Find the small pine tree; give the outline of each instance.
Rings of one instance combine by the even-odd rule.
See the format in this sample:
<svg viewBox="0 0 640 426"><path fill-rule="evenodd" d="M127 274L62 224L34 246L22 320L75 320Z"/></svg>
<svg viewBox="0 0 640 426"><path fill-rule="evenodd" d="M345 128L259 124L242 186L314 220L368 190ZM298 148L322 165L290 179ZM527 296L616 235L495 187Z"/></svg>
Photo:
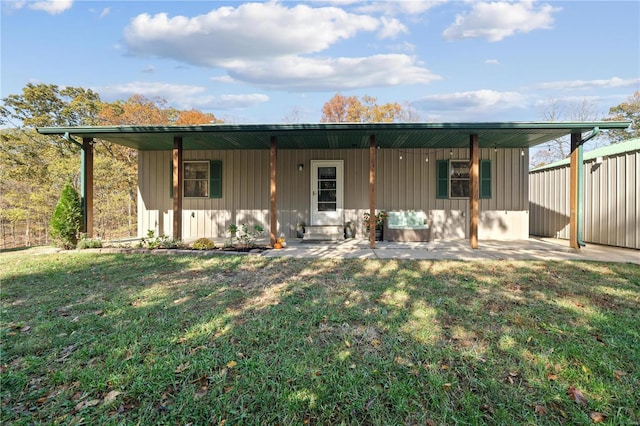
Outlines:
<svg viewBox="0 0 640 426"><path fill-rule="evenodd" d="M68 181L62 191L62 192L50 222L50 230L51 236L61 248L68 250L76 247L82 219L82 209L79 194Z"/></svg>

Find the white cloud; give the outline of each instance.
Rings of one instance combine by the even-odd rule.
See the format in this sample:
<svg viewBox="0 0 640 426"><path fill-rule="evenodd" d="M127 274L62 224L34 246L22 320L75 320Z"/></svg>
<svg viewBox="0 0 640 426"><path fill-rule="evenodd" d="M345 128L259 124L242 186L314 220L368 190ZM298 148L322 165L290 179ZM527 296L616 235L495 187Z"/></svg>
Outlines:
<svg viewBox="0 0 640 426"><path fill-rule="evenodd" d="M407 41L403 41L397 44L395 44L389 45L388 48L393 51L400 52L406 52L411 53L415 52L416 47L417 46Z"/></svg>
<svg viewBox="0 0 640 426"><path fill-rule="evenodd" d="M326 49L338 41L351 38L361 31L376 31L382 26L381 21L370 16L351 14L335 7L313 8L303 4L290 8L278 3L265 3L248 3L236 7L221 7L206 14L190 18L182 16L170 17L163 13L152 16L145 14L135 17L125 31L124 39L131 53L143 56L155 56L175 59L198 65L211 67L222 66L235 59L249 57L254 59L285 55L315 53Z"/></svg>
<svg viewBox="0 0 640 426"><path fill-rule="evenodd" d="M484 63L486 64L495 65L499 64L499 61L496 59L486 59Z"/></svg>
<svg viewBox="0 0 640 426"><path fill-rule="evenodd" d="M425 84L442 78L438 75L434 74L427 69L416 65L416 58L401 54L386 54L356 58L307 58L292 56L277 58L271 61L239 61L229 66L229 75L234 79L252 83L263 87L293 90L319 91L326 90L342 90L382 86L394 86L404 84Z"/></svg>
<svg viewBox="0 0 640 426"><path fill-rule="evenodd" d="M216 99L214 101L218 109L229 109L244 108L267 102L269 101L269 97L264 94L255 93L253 94L225 94L221 95Z"/></svg>
<svg viewBox="0 0 640 426"><path fill-rule="evenodd" d="M539 89L552 90L586 89L599 89L625 87L638 87L640 84L640 79L636 78L624 79L617 77L613 77L609 79L593 80L583 80L561 81L542 83L537 86Z"/></svg>
<svg viewBox="0 0 640 426"><path fill-rule="evenodd" d="M227 75L221 75L223 76L219 76L211 77L211 80L216 82L223 83L233 83L235 80L229 76Z"/></svg>
<svg viewBox="0 0 640 426"><path fill-rule="evenodd" d="M193 96L201 94L205 92L207 88L200 86L185 85L153 82L130 82L130 83L107 86L96 89L108 96L116 96L120 99L137 94L147 97L162 97L167 100L178 97L182 95Z"/></svg>
<svg viewBox="0 0 640 426"><path fill-rule="evenodd" d="M533 1L511 2L474 3L471 12L457 16L455 23L448 27L443 33L444 38L448 40L471 38L484 38L491 42L497 42L516 33L526 33L538 29L550 29L554 21L552 15L562 9L546 4L536 7Z"/></svg>
<svg viewBox="0 0 640 426"><path fill-rule="evenodd" d="M456 112L470 113L475 112L485 112L488 108L493 112L505 111L515 108L522 108L526 107L527 97L521 93L515 92L501 92L490 90L480 90L476 91L460 92L447 94L431 95L420 98L412 103L415 107L433 114L451 113Z"/></svg>
<svg viewBox="0 0 640 426"><path fill-rule="evenodd" d="M185 85L154 82L132 82L124 84L107 86L94 89L105 99L125 99L137 94L149 98L161 98L167 101L170 106L182 109L190 109L194 108L210 110L221 110L245 108L269 101L269 96L259 93L249 94L225 94L218 96L209 95L206 88L202 86Z"/></svg>
<svg viewBox="0 0 640 426"><path fill-rule="evenodd" d="M16 10L22 9L26 4L26 0L18 0L16 1L3 1L1 6L3 14L4 13L9 13L9 14Z"/></svg>
<svg viewBox="0 0 640 426"><path fill-rule="evenodd" d="M106 7L101 10L96 9L92 8L89 9L90 12L99 15L99 19L101 19L109 15L111 11L111 9L110 7Z"/></svg>
<svg viewBox="0 0 640 426"><path fill-rule="evenodd" d="M398 20L394 18L387 18L383 16L381 20L383 28L379 33L379 38L394 38L401 33L408 33L407 27Z"/></svg>
<svg viewBox="0 0 640 426"><path fill-rule="evenodd" d="M418 15L423 13L436 6L446 3L448 0L421 1L415 0L405 1L378 1L356 8L357 11L363 13L378 13L389 16L398 15Z"/></svg>
<svg viewBox="0 0 640 426"><path fill-rule="evenodd" d="M33 10L41 10L53 15L59 14L71 8L73 4L73 0L47 0L43 1L30 2L28 7Z"/></svg>
<svg viewBox="0 0 640 426"><path fill-rule="evenodd" d="M195 65L223 69L235 81L249 82L265 87L293 90L337 90L352 88L406 84L426 83L441 78L416 63L416 59L406 55L384 54L368 57L342 58L312 57L339 42L352 38L361 32L377 33L378 37L389 38L409 31L398 19L354 14L335 7L312 7L302 4L291 7L276 2L243 4L237 7L220 7L206 14L193 17L143 14L134 18L125 30L124 40L130 53L141 56L153 56L172 59Z"/></svg>

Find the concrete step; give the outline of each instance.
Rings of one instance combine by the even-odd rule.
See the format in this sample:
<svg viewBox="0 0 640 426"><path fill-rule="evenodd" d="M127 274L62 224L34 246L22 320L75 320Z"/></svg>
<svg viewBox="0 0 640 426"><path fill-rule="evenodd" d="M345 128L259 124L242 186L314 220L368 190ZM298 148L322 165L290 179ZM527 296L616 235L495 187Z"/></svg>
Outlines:
<svg viewBox="0 0 640 426"><path fill-rule="evenodd" d="M303 240L307 241L316 240L340 240L344 239L344 229L343 225L323 225L319 226L306 226L304 235Z"/></svg>

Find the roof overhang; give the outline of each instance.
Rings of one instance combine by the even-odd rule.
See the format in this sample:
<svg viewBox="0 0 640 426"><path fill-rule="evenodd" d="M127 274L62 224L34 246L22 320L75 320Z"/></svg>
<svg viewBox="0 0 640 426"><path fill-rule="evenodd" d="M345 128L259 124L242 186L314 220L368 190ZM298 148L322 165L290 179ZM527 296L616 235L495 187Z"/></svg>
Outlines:
<svg viewBox="0 0 640 426"><path fill-rule="evenodd" d="M480 148L529 148L574 133L587 133L597 128L601 130L626 129L631 123L627 121L594 121L590 122L507 122L485 123L323 123L301 124L221 124L186 126L101 126L79 127L43 127L36 130L41 134L100 139L140 150L172 150L175 137L182 137L184 150L213 149L219 150L238 149L269 149L271 137L277 137L278 149L368 149L371 135L375 135L377 145L382 148L408 149L413 148L465 148L469 146L469 136L477 133Z"/></svg>

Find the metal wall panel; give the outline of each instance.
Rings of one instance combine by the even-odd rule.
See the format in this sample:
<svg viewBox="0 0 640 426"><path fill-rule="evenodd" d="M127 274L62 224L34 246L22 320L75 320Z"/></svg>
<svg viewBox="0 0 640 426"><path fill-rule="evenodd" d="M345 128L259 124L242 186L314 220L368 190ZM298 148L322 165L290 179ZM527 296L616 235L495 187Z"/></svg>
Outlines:
<svg viewBox="0 0 640 426"><path fill-rule="evenodd" d="M204 150L200 151L184 151L184 160L221 160L223 164L223 197L219 199L183 199L183 239L189 240L201 237L222 238L226 236L226 229L230 223L260 223L267 229L269 221L269 150ZM468 238L468 199L436 199L436 159L468 160L469 150L462 149L430 151L418 149L400 150L380 148L377 152L376 203L379 210L409 210L424 211L433 221L434 226L432 235L434 239ZM364 236L363 214L369 210L369 149L305 150L282 150L277 152L278 222L278 234L292 238L296 236L296 225L301 222L308 224L310 213L310 160L343 160L345 173L344 188L344 222L354 222L358 236ZM492 160L492 198L480 200L479 237L486 239L516 239L527 238L529 233L527 172L528 152L522 157L520 149L480 149L480 159ZM139 234L144 237L148 229L168 235L172 235L172 201L169 197L171 151L139 151ZM303 170L299 172L298 164L303 164Z"/></svg>
<svg viewBox="0 0 640 426"><path fill-rule="evenodd" d="M593 159L584 162L584 212L583 241L590 243L640 249L640 184L637 179L640 168L640 151L631 151L603 158L602 164ZM530 230L533 235L569 239L569 193L570 169L567 164L560 167L531 172L529 176L530 198Z"/></svg>

